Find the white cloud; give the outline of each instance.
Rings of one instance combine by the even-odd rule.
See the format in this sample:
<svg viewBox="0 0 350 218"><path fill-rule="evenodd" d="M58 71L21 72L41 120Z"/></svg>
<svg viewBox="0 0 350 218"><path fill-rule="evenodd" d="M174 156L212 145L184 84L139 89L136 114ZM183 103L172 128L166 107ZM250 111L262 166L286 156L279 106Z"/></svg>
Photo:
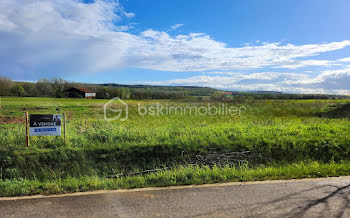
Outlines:
<svg viewBox="0 0 350 218"><path fill-rule="evenodd" d="M129 12L124 12L124 14L127 18L131 18L135 17L135 13L130 13L132 12L127 13Z"/></svg>
<svg viewBox="0 0 350 218"><path fill-rule="evenodd" d="M118 22L124 12L116 1L107 1L97 0L95 3L85 4L78 1L66 0L57 1L53 0L0 0L0 14L7 19L1 19L0 26L0 56L3 57L0 63L0 68L12 77L16 77L22 79L31 79L45 77L63 76L69 74L96 72L121 67L125 61L125 57L131 44L135 44L139 41L138 37L119 31L127 29L125 26L116 26L113 22Z"/></svg>
<svg viewBox="0 0 350 218"><path fill-rule="evenodd" d="M171 30L175 30L179 28L185 24L176 24L172 26L171 25Z"/></svg>
<svg viewBox="0 0 350 218"><path fill-rule="evenodd" d="M276 66L275 68L295 69L306 67L315 66L321 66L325 67L335 65L340 65L335 62L336 61L322 60L291 60L280 66Z"/></svg>
<svg viewBox="0 0 350 218"><path fill-rule="evenodd" d="M248 74L237 74L230 76L211 76L207 75L190 77L185 79L178 79L156 82L143 82L147 84L160 85L185 85L211 87L228 90L251 91L277 91L291 93L303 93L326 94L335 94L350 95L350 68L340 70L326 71L315 77L304 74L273 72L264 72Z"/></svg>
<svg viewBox="0 0 350 218"><path fill-rule="evenodd" d="M350 62L350 57L346 57L346 58L339 59L338 62Z"/></svg>
<svg viewBox="0 0 350 218"><path fill-rule="evenodd" d="M217 71L219 72L212 71L208 71L210 72L201 72L204 74L208 74L223 75L236 75L240 73L238 72L225 72Z"/></svg>
<svg viewBox="0 0 350 218"><path fill-rule="evenodd" d="M137 53L132 53L133 56L139 56L138 67L155 70L180 72L181 71L204 71L211 70L254 69L266 67L285 68L295 68L307 66L327 66L329 61L310 60L298 61L297 58L304 58L318 55L321 53L345 48L350 45L350 41L345 41L322 44L316 44L297 46L289 44L283 45L276 43L265 43L261 45L240 47L229 47L224 43L216 41L209 36L204 34L195 34L171 36L167 33L153 30L147 30L141 34L143 42L142 46L135 49ZM142 58L140 51L144 54Z"/></svg>
<svg viewBox="0 0 350 218"><path fill-rule="evenodd" d="M246 83L246 81L250 81L248 82L251 83L255 80L261 82L266 81L270 82L277 79L279 80L288 78L289 79L294 79L303 77L304 78L303 74L294 73L290 73L284 72L285 73L277 72L265 72L253 73L245 74L237 72L203 72L203 74L212 75L222 75L229 76L230 79L235 79L235 82Z"/></svg>
<svg viewBox="0 0 350 218"><path fill-rule="evenodd" d="M304 86L315 87L320 87L328 89L339 89L350 90L350 68L344 68L346 69L338 70L331 70L325 71L320 74L314 78L313 78L298 82Z"/></svg>
<svg viewBox="0 0 350 218"><path fill-rule="evenodd" d="M336 60L311 60L291 60L282 65L273 68L297 69L302 68L304 67L317 66L329 67L332 66L341 66L343 63L350 62L350 57L346 57L348 58L343 58Z"/></svg>

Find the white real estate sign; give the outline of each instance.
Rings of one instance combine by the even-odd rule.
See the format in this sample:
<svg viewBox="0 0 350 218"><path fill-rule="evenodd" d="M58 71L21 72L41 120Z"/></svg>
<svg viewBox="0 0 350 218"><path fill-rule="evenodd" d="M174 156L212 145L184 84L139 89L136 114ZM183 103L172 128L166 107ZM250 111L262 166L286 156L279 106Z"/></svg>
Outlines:
<svg viewBox="0 0 350 218"><path fill-rule="evenodd" d="M61 134L61 115L59 114L41 115L33 114L35 115L30 115L30 124L29 135L32 136L60 136Z"/></svg>

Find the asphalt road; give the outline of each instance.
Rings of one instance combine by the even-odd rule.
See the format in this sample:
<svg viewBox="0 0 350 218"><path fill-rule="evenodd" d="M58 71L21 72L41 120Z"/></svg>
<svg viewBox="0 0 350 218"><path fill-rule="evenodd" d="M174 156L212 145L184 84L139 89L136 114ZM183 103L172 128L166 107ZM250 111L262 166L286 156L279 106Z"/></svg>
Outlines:
<svg viewBox="0 0 350 218"><path fill-rule="evenodd" d="M101 191L86 193L79 193L57 196L34 196L22 198L0 198L0 217L350 217L350 177L339 177L339 178L262 182L217 184L209 185L129 190Z"/></svg>

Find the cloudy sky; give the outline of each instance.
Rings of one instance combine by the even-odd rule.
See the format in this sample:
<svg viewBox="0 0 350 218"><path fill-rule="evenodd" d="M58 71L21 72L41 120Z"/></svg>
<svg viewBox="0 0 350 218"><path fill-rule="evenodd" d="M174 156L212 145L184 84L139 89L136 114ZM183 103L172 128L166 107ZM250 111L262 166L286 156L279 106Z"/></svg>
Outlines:
<svg viewBox="0 0 350 218"><path fill-rule="evenodd" d="M350 41L349 14L350 0L219 0L122 0L118 1L108 0L0 0L0 75L23 81L35 81L41 78L51 78L60 77L66 80L93 83L149 84L206 86L228 90L265 90L295 93L313 93L350 94Z"/></svg>

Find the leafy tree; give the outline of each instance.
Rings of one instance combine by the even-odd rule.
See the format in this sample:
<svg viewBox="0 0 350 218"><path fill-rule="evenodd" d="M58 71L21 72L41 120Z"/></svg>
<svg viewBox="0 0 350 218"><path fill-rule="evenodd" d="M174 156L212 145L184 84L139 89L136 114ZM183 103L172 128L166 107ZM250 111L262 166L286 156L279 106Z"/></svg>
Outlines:
<svg viewBox="0 0 350 218"><path fill-rule="evenodd" d="M104 87L99 87L96 92L96 98L103 99L108 99L110 97L110 93L108 92L108 88Z"/></svg>
<svg viewBox="0 0 350 218"><path fill-rule="evenodd" d="M18 84L14 85L12 88L11 86L10 92L12 95L22 97L20 96L25 96L26 94L25 90L24 89L20 84Z"/></svg>
<svg viewBox="0 0 350 218"><path fill-rule="evenodd" d="M23 83L22 86L24 88L26 95L27 96L32 97L36 97L41 95L38 92L34 83Z"/></svg>
<svg viewBox="0 0 350 218"><path fill-rule="evenodd" d="M51 80L51 85L52 93L54 96L58 98L62 98L64 95L63 91L65 90L67 83L66 81L60 78L56 78Z"/></svg>
<svg viewBox="0 0 350 218"><path fill-rule="evenodd" d="M39 94L40 92L40 96L44 96L46 97L53 96L54 92L52 87L51 84L50 80L46 79L42 79L38 80L36 84L36 88L38 92Z"/></svg>

